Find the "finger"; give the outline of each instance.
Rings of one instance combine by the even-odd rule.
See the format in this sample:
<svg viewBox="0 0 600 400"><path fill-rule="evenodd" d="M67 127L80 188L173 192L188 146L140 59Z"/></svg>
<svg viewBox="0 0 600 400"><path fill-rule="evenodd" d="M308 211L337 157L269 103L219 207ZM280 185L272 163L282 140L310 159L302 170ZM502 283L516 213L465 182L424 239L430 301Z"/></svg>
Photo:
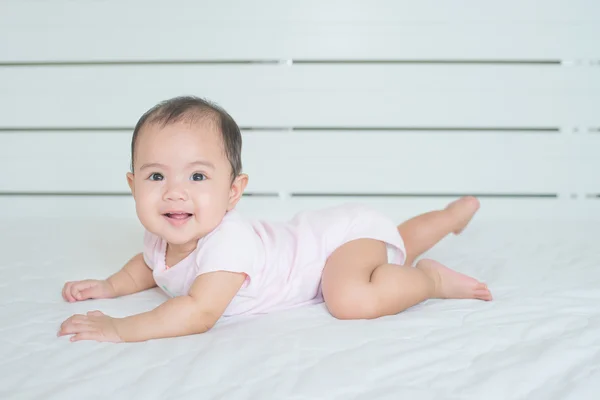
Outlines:
<svg viewBox="0 0 600 400"><path fill-rule="evenodd" d="M87 312L87 316L104 316L105 314L98 310L93 310L95 311L91 311Z"/></svg>
<svg viewBox="0 0 600 400"><path fill-rule="evenodd" d="M74 298L78 301L81 301L89 299L94 297L93 292L94 294L94 292L93 288L89 288L81 289L79 286L73 293Z"/></svg>
<svg viewBox="0 0 600 400"><path fill-rule="evenodd" d="M63 332L64 331L70 327L76 324L73 323L72 317L70 317L70 318L66 320L61 324L59 328L59 332Z"/></svg>
<svg viewBox="0 0 600 400"><path fill-rule="evenodd" d="M87 298L83 292L87 289L92 288L97 285L96 281L88 279L82 281L72 282L69 291L74 301L79 301L87 299Z"/></svg>
<svg viewBox="0 0 600 400"><path fill-rule="evenodd" d="M107 341L105 337L100 332L96 331L90 331L88 332L84 332L78 333L71 337L69 341L74 342L84 340L94 340L100 342Z"/></svg>
<svg viewBox="0 0 600 400"><path fill-rule="evenodd" d="M67 294L71 300L69 301L74 302L79 301L78 295L79 293L79 287L78 282L72 282L67 291Z"/></svg>
<svg viewBox="0 0 600 400"><path fill-rule="evenodd" d="M100 294L100 288L96 286L92 286L81 290L79 291L79 295L78 299L81 300L89 299L93 298L97 298L101 297Z"/></svg>
<svg viewBox="0 0 600 400"><path fill-rule="evenodd" d="M66 320L73 320L73 319L77 320L83 318L87 317L86 316L82 314L75 314L73 315Z"/></svg>
<svg viewBox="0 0 600 400"><path fill-rule="evenodd" d="M80 314L75 314L77 315L74 315L65 320L61 325L61 327L75 322L75 323L79 321L83 318L85 318L87 317Z"/></svg>
<svg viewBox="0 0 600 400"><path fill-rule="evenodd" d="M83 323L85 324L68 324L62 327L58 333L58 336L62 336L71 334L75 334L79 333L96 331L97 327L92 324Z"/></svg>
<svg viewBox="0 0 600 400"><path fill-rule="evenodd" d="M70 318L73 323L79 323L88 322L89 320L86 315L80 314L75 314Z"/></svg>
<svg viewBox="0 0 600 400"><path fill-rule="evenodd" d="M67 297L66 296L66 289L68 285L69 282L66 282L63 286L62 291L62 295L63 299L68 301Z"/></svg>
<svg viewBox="0 0 600 400"><path fill-rule="evenodd" d="M76 301L74 297L72 295L73 283L75 282L67 282L64 289L65 298L68 302L72 302Z"/></svg>
<svg viewBox="0 0 600 400"><path fill-rule="evenodd" d="M84 300L79 289L77 288L76 287L72 293L73 296L76 301Z"/></svg>

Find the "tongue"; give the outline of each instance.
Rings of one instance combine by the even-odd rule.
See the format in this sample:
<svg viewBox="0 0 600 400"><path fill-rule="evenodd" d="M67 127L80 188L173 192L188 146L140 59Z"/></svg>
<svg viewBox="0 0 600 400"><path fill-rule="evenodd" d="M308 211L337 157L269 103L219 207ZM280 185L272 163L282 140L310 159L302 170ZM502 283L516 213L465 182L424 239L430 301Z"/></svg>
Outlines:
<svg viewBox="0 0 600 400"><path fill-rule="evenodd" d="M174 214L172 213L168 215L170 218L179 219L184 219L188 217L190 215L186 213L178 213Z"/></svg>

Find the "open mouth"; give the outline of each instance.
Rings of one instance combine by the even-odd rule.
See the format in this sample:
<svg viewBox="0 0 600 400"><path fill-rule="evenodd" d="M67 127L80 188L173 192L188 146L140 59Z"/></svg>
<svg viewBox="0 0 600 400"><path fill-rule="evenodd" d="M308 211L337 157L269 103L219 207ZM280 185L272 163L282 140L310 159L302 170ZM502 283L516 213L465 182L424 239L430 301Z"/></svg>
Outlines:
<svg viewBox="0 0 600 400"><path fill-rule="evenodd" d="M177 220L184 220L189 218L193 215L190 213L179 212L175 213L168 213L162 214L166 217L170 219Z"/></svg>

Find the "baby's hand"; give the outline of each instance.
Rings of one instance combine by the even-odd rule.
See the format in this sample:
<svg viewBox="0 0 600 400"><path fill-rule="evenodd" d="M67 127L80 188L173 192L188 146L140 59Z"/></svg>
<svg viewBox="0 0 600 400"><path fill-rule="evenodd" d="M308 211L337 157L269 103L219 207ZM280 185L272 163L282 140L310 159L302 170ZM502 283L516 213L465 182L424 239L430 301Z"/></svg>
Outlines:
<svg viewBox="0 0 600 400"><path fill-rule="evenodd" d="M62 336L72 334L70 341L89 340L94 340L100 342L123 342L117 331L115 318L106 315L99 311L93 311L83 315L77 314L72 316L63 322L57 336Z"/></svg>
<svg viewBox="0 0 600 400"><path fill-rule="evenodd" d="M71 302L80 301L88 299L97 299L112 298L116 296L113 287L105 280L82 280L84 281L68 282L63 286L62 296L66 301Z"/></svg>

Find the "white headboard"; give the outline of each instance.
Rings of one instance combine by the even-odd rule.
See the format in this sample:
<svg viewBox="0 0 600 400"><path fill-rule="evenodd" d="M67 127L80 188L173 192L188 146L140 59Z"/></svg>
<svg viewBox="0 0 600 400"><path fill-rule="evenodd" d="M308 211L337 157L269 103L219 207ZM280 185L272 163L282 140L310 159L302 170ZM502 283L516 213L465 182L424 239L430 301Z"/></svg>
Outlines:
<svg viewBox="0 0 600 400"><path fill-rule="evenodd" d="M138 117L157 102L173 96L191 94L211 99L229 111L244 131L243 169L250 175L248 194L240 206L257 215L288 215L300 209L348 201L365 201L400 219L441 205L462 194L479 194L483 204L482 213L490 217L556 217L600 219L600 38L600 3L592 0L422 1L284 1L280 0L192 1L5 1L0 4L0 169L0 215L134 215L124 175L128 171L130 136Z"/></svg>

